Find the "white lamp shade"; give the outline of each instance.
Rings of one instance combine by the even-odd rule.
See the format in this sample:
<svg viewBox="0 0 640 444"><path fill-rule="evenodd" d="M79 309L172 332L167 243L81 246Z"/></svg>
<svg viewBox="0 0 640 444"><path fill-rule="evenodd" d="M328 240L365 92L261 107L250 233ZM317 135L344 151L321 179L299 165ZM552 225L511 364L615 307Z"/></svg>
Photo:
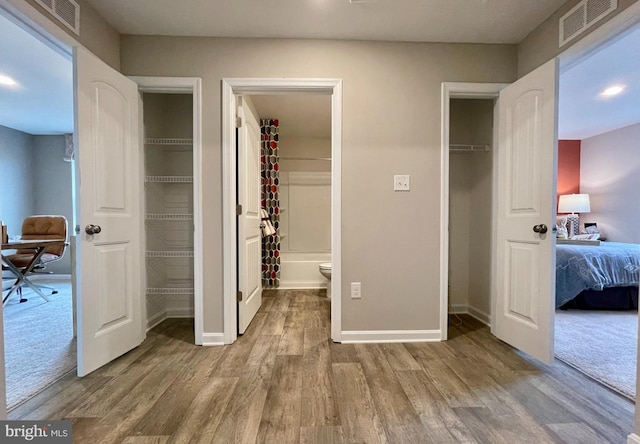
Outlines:
<svg viewBox="0 0 640 444"><path fill-rule="evenodd" d="M559 198L558 209L558 213L586 213L590 212L590 203L588 194L571 194L569 195L561 195Z"/></svg>

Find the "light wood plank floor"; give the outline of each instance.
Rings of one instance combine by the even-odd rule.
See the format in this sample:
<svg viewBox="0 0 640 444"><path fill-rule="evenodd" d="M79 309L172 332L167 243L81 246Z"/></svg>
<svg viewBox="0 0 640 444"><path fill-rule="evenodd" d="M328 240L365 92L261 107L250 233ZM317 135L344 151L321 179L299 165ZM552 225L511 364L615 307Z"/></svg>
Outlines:
<svg viewBox="0 0 640 444"><path fill-rule="evenodd" d="M470 317L452 318L448 342L432 343L345 345L330 342L329 301L317 291L266 291L263 305L247 332L234 345L221 347L194 347L192 321L172 318L151 331L141 346L85 378L66 377L10 413L10 419L72 419L74 443L116 443L139 444L164 443L467 443L624 443L633 426L634 404L558 362L552 366L541 365L494 338L486 327Z"/></svg>

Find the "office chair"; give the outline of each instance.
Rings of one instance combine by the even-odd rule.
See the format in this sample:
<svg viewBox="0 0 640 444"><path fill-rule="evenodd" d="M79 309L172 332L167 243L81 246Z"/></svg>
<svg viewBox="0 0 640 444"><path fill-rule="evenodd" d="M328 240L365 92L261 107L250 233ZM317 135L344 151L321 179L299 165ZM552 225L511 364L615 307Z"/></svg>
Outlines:
<svg viewBox="0 0 640 444"><path fill-rule="evenodd" d="M58 293L55 288L34 284L28 277L44 270L47 264L61 259L66 251L67 242L61 244L47 247L38 260L32 263L36 254L33 248L17 249L14 254L4 256L4 260L9 262L22 273L14 277L17 281L8 289L8 293L3 299L3 304L10 298L13 293L19 293L21 303L27 301L22 295L22 288L26 286L30 288L47 301L49 300L41 290L50 290L52 295ZM22 223L21 240L67 240L67 221L64 216L48 215L28 216ZM8 268L3 265L3 270Z"/></svg>

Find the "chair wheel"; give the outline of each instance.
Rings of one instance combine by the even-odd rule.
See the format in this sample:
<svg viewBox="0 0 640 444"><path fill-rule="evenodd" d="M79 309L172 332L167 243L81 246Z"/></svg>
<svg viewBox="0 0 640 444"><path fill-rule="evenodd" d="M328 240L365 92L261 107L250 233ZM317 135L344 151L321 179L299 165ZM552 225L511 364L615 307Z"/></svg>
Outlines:
<svg viewBox="0 0 640 444"><path fill-rule="evenodd" d="M19 302L22 303L26 302L29 300L25 298L21 298Z"/></svg>
<svg viewBox="0 0 640 444"><path fill-rule="evenodd" d="M53 290L51 294L54 295L52 294L57 294L58 292L59 291L55 290L54 291Z"/></svg>

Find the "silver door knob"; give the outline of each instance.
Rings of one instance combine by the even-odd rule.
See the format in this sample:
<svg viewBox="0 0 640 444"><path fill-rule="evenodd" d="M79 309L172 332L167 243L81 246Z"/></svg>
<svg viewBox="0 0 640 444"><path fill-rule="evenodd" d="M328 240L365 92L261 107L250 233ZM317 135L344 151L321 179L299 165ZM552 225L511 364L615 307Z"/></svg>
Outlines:
<svg viewBox="0 0 640 444"><path fill-rule="evenodd" d="M546 233L548 231L548 227L544 224L534 225L533 230L534 232L542 234Z"/></svg>
<svg viewBox="0 0 640 444"><path fill-rule="evenodd" d="M90 235L97 234L101 232L101 227L98 225L97 225L90 224L85 227L85 232Z"/></svg>

